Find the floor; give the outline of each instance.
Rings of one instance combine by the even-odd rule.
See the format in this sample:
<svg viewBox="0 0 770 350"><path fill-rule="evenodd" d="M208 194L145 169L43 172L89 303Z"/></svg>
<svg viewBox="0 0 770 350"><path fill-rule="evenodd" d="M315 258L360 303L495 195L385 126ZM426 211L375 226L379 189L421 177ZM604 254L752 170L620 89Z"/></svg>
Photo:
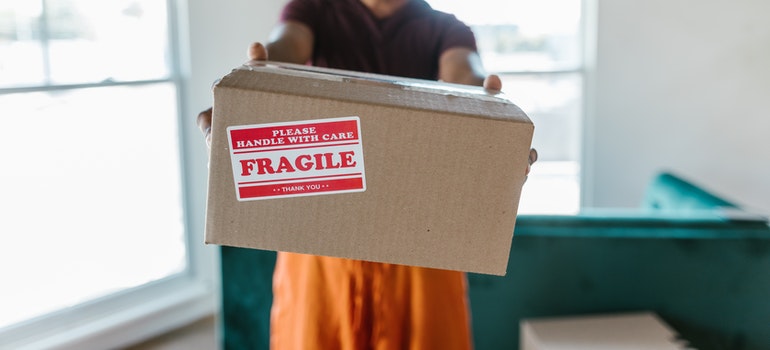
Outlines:
<svg viewBox="0 0 770 350"><path fill-rule="evenodd" d="M214 350L219 348L216 332L216 322L214 316L205 318L187 326L177 330L139 344L127 348L124 350Z"/></svg>

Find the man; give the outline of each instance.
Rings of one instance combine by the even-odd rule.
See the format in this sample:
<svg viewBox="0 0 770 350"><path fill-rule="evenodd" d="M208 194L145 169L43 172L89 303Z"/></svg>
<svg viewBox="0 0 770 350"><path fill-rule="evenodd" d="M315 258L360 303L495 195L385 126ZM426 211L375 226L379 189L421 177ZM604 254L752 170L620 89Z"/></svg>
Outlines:
<svg viewBox="0 0 770 350"><path fill-rule="evenodd" d="M458 272L289 253L279 253L274 274L274 302L271 314L271 348L280 349L466 349L472 348L465 274ZM320 66L481 86L491 90L501 90L501 80L495 75L486 76L482 68L472 31L453 16L433 10L422 0L290 0L283 10L280 23L273 31L266 46L256 42L249 47L249 58ZM209 140L210 135L211 109L198 115L198 125ZM533 150L530 163L537 158Z"/></svg>

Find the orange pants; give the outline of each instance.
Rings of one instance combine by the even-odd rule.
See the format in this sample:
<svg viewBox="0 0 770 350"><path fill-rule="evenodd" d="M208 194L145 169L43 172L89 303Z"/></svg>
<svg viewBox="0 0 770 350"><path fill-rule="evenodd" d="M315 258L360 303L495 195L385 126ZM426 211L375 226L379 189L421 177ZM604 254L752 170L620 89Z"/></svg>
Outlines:
<svg viewBox="0 0 770 350"><path fill-rule="evenodd" d="M274 298L271 316L271 349L339 349L344 350L375 349L379 350L392 349L471 349L471 340L465 274L461 272L440 270L289 253L279 253L274 274Z"/></svg>

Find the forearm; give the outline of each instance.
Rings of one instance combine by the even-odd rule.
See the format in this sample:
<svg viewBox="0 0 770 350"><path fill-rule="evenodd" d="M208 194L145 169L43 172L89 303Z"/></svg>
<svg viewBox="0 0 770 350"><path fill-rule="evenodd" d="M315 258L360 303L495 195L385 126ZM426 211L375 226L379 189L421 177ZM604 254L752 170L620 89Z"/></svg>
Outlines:
<svg viewBox="0 0 770 350"><path fill-rule="evenodd" d="M266 46L269 60L291 63L301 64L305 64L311 59L314 39L312 31L306 26L300 23L294 22L287 22L280 25L274 29Z"/></svg>
<svg viewBox="0 0 770 350"><path fill-rule="evenodd" d="M486 78L486 74L481 63L480 58L476 52L466 48L453 48L446 51L441 55L439 63L439 80L452 83L481 86Z"/></svg>

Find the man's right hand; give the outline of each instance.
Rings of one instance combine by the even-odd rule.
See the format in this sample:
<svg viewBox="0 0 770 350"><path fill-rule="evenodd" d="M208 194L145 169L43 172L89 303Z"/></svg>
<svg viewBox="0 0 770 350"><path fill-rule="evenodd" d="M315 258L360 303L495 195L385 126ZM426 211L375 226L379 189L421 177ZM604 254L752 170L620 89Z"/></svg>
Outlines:
<svg viewBox="0 0 770 350"><path fill-rule="evenodd" d="M211 107L198 114L196 122L204 137L209 148L210 148L211 144L212 109ZM267 60L268 57L266 48L263 44L256 42L250 45L247 53L249 60L246 64L251 65L256 64L256 61L262 61Z"/></svg>

